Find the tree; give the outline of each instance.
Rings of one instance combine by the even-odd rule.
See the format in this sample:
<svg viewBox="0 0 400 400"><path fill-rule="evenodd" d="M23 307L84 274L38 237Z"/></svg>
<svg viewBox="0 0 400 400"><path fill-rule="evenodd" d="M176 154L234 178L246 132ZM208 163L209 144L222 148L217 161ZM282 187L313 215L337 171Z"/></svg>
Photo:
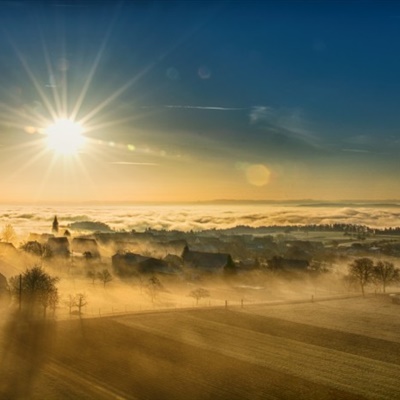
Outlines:
<svg viewBox="0 0 400 400"><path fill-rule="evenodd" d="M141 274L139 272L136 277L137 277L140 290L140 294L142 294L143 290L144 285L145 287L145 282Z"/></svg>
<svg viewBox="0 0 400 400"><path fill-rule="evenodd" d="M91 270L90 269L87 273L87 277L91 279L92 281L93 286L97 277L97 273L96 275L95 271Z"/></svg>
<svg viewBox="0 0 400 400"><path fill-rule="evenodd" d="M74 304L78 309L79 316L81 313L82 308L88 304L87 300L86 295L82 293L78 293L75 297L75 302Z"/></svg>
<svg viewBox="0 0 400 400"><path fill-rule="evenodd" d="M41 257L44 255L45 249L43 245L37 241L28 241L21 246L21 249L28 253L30 253L39 257Z"/></svg>
<svg viewBox="0 0 400 400"><path fill-rule="evenodd" d="M59 300L56 284L59 280L58 277L53 277L48 274L39 266L35 266L30 269L27 269L21 276L19 275L10 278L10 284L13 294L18 297L20 302L26 306L32 311L40 304L43 308L43 316L46 317L47 308L49 307L55 310Z"/></svg>
<svg viewBox="0 0 400 400"><path fill-rule="evenodd" d="M154 301L158 296L159 292L163 289L163 286L160 281L156 276L151 276L153 277L149 278L147 286L146 285L147 292L149 295L152 301L153 304L154 302Z"/></svg>
<svg viewBox="0 0 400 400"><path fill-rule="evenodd" d="M52 288L48 287L45 291L41 293L40 298L40 302L43 307L43 316L46 317L47 308L50 307L50 308L55 314L56 307L59 301L58 289L55 287Z"/></svg>
<svg viewBox="0 0 400 400"><path fill-rule="evenodd" d="M52 232L54 233L58 233L59 229L59 225L58 221L57 216L55 216L52 224Z"/></svg>
<svg viewBox="0 0 400 400"><path fill-rule="evenodd" d="M273 271L277 271L281 269L283 265L283 257L274 255L271 259L267 261L268 267Z"/></svg>
<svg viewBox="0 0 400 400"><path fill-rule="evenodd" d="M10 224L6 224L3 229L1 235L2 242L3 241L8 243L12 243L15 240L17 236L15 231L12 225Z"/></svg>
<svg viewBox="0 0 400 400"><path fill-rule="evenodd" d="M382 285L383 294L385 293L387 284L394 281L399 280L400 276L400 270L397 268L395 268L393 263L386 261L379 261L373 268L373 277L376 282Z"/></svg>
<svg viewBox="0 0 400 400"><path fill-rule="evenodd" d="M69 314L73 313L72 312L72 308L75 306L76 300L76 296L69 294L67 298L64 302L64 303L69 309Z"/></svg>
<svg viewBox="0 0 400 400"><path fill-rule="evenodd" d="M351 278L358 282L361 288L362 294L365 297L365 291L364 289L366 284L372 281L374 269L373 261L369 258L363 258L359 258L354 260L349 266L349 274Z"/></svg>
<svg viewBox="0 0 400 400"><path fill-rule="evenodd" d="M196 300L196 305L198 305L198 301L202 298L210 297L209 291L203 288L199 288L192 290L189 294L189 296L195 298Z"/></svg>
<svg viewBox="0 0 400 400"><path fill-rule="evenodd" d="M97 276L99 280L103 282L104 288L108 282L112 281L113 277L112 276L108 270L109 269L103 269L103 271L99 272L98 272Z"/></svg>
<svg viewBox="0 0 400 400"><path fill-rule="evenodd" d="M72 314L72 310L73 306L78 308L78 313L80 316L83 307L87 305L88 304L87 300L86 295L82 293L77 293L79 294L72 295L70 294L67 299L64 303L69 309L69 313Z"/></svg>

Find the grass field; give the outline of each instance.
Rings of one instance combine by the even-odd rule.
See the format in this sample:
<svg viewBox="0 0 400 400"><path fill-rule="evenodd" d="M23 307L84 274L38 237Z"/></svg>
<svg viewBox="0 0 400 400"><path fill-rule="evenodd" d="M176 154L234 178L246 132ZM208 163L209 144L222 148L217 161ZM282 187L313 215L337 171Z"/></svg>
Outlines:
<svg viewBox="0 0 400 400"><path fill-rule="evenodd" d="M387 296L358 298L299 304L277 305L254 305L243 308L182 310L146 313L116 317L64 321L36 324L14 320L3 327L0 367L0 398L17 399L389 399L400 399L400 306L391 303Z"/></svg>

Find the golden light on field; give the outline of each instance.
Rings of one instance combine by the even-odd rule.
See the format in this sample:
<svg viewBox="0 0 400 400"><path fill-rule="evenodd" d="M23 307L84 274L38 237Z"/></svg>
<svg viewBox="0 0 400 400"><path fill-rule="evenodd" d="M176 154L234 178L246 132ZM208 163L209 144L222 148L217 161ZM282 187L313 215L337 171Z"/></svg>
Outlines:
<svg viewBox="0 0 400 400"><path fill-rule="evenodd" d="M69 119L58 119L45 130L47 137L47 147L59 154L66 155L72 155L77 154L84 144L85 140L84 136L82 135L83 129L81 125Z"/></svg>

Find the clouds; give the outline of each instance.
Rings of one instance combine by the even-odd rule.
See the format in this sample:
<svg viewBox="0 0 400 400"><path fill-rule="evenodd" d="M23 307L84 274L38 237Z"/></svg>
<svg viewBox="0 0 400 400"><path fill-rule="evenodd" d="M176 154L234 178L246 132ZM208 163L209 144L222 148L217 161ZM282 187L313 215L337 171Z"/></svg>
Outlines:
<svg viewBox="0 0 400 400"><path fill-rule="evenodd" d="M298 108L291 109L283 108L275 108L268 106L254 106L249 113L249 120L251 125L256 125L276 134L281 135L291 140L300 141L309 146L315 148L322 148L320 139L307 128L308 123L304 117L302 110Z"/></svg>
<svg viewBox="0 0 400 400"><path fill-rule="evenodd" d="M343 147L341 150L342 152L367 153L376 155L383 160L388 159L388 155L392 155L397 158L400 142L397 135L383 135L378 129L375 133L355 135L351 135L343 139L341 143Z"/></svg>

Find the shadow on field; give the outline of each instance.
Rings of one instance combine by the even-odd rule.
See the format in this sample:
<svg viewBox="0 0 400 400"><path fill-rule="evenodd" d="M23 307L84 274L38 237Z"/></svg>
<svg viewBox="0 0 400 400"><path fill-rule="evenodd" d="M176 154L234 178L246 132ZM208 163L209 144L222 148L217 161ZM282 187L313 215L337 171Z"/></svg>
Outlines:
<svg viewBox="0 0 400 400"><path fill-rule="evenodd" d="M0 399L26 399L30 398L31 388L47 357L51 351L55 333L55 322L51 320L39 319L30 313L25 311L17 311L10 315L2 333L2 338L0 350Z"/></svg>

